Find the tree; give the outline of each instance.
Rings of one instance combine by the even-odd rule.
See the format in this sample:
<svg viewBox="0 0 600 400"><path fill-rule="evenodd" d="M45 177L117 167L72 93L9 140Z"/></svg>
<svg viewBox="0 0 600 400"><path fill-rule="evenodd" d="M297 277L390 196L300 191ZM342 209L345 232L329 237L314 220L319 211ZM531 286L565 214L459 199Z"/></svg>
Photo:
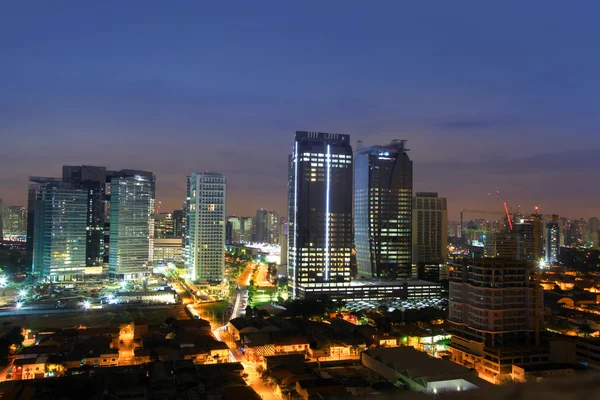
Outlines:
<svg viewBox="0 0 600 400"><path fill-rule="evenodd" d="M245 309L245 314L246 318L252 318L253 314L253 308L249 305L247 305Z"/></svg>
<svg viewBox="0 0 600 400"><path fill-rule="evenodd" d="M159 356L156 350L155 351L154 349L150 351L150 353L149 357L151 362L154 362L159 361Z"/></svg>
<svg viewBox="0 0 600 400"><path fill-rule="evenodd" d="M583 334L585 336L583 337L588 337L593 333L596 331L588 324L586 323L580 325L578 330L579 332L579 334Z"/></svg>

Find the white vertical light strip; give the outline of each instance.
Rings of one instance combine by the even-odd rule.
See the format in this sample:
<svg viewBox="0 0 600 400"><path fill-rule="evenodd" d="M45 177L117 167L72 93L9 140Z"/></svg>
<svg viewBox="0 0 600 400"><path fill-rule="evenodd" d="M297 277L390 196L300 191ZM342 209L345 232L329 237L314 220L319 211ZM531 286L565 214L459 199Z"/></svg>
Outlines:
<svg viewBox="0 0 600 400"><path fill-rule="evenodd" d="M298 143L296 140L295 145L295 151L294 166L295 170L294 179L294 219L293 223L294 229L294 247L293 278L293 297L296 298L296 287L297 285L296 268L298 260L297 237L297 214L298 206L297 202L298 184Z"/></svg>
<svg viewBox="0 0 600 400"><path fill-rule="evenodd" d="M326 162L326 202L325 225L325 263L324 280L327 281L329 280L329 219L330 208L329 210L330 200L330 175L331 157L330 146L328 143L327 147Z"/></svg>

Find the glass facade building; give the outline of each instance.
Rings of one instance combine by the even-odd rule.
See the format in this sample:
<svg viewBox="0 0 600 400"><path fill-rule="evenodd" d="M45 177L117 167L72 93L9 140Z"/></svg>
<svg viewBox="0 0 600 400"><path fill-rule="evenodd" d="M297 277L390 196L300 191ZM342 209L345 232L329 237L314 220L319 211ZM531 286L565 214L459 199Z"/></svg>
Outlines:
<svg viewBox="0 0 600 400"><path fill-rule="evenodd" d="M32 211L32 224L33 232L31 245L32 249L32 274L37 278L55 281L69 280L83 275L85 271L86 261L87 194L84 190L76 189L62 183L60 179L44 178L31 178L32 183L29 190L30 207Z"/></svg>
<svg viewBox="0 0 600 400"><path fill-rule="evenodd" d="M154 235L154 176L150 173L116 176L112 177L110 187L110 229L109 266L109 275L128 280L141 278L148 272L148 268L152 261L152 243Z"/></svg>
<svg viewBox="0 0 600 400"><path fill-rule="evenodd" d="M219 283L223 280L225 264L225 240L226 228L225 224L226 192L226 179L223 174L207 172L195 173L188 177L187 192L187 223L185 243L187 247L185 251L186 265L190 279L195 282Z"/></svg>
<svg viewBox="0 0 600 400"><path fill-rule="evenodd" d="M407 154L404 141L395 141L388 145L369 147L356 152L354 162L354 227L358 277L366 279L376 279L395 280L412 277L412 205L413 165Z"/></svg>
<svg viewBox="0 0 600 400"><path fill-rule="evenodd" d="M313 293L326 293L328 287L349 284L351 278L350 261L353 237L352 214L352 194L353 158L349 135L329 133L298 131L295 136L292 152L289 157L288 206L288 275L292 281L291 289L293 297L303 297L309 287Z"/></svg>

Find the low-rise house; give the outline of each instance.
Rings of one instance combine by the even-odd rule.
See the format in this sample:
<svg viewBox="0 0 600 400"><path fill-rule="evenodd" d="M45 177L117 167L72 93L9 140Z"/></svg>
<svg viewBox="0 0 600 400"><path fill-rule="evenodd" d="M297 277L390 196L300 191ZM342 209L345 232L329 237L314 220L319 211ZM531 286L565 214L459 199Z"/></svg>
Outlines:
<svg viewBox="0 0 600 400"><path fill-rule="evenodd" d="M41 356L34 358L28 358L16 359L13 363L12 370L13 378L14 380L37 379L44 378L46 370L46 364L48 357L46 356Z"/></svg>
<svg viewBox="0 0 600 400"><path fill-rule="evenodd" d="M307 338L302 336L271 337L265 333L257 332L259 333L247 334L243 336L243 351L245 355L249 360L262 361L262 357L274 355L293 354L307 354L310 348L310 344Z"/></svg>
<svg viewBox="0 0 600 400"><path fill-rule="evenodd" d="M296 391L301 398L305 400L320 398L328 398L325 396L343 396L348 394L345 387L333 379L316 379L300 380L296 382Z"/></svg>
<svg viewBox="0 0 600 400"><path fill-rule="evenodd" d="M118 349L104 348L106 349L94 349L89 351L84 357L82 361L82 365L88 365L96 367L115 367L119 365L119 353Z"/></svg>
<svg viewBox="0 0 600 400"><path fill-rule="evenodd" d="M513 365L511 374L513 381L518 383L533 382L539 382L545 379L560 376L572 376L578 371L587 370L587 368L579 364L555 363L546 363L548 364L532 365L527 365L521 366L517 365Z"/></svg>
<svg viewBox="0 0 600 400"><path fill-rule="evenodd" d="M447 360L430 357L427 353L420 352L411 347L397 347L395 348L371 348L361 354L361 360L364 365L396 385L408 387L412 390L433 394L444 392L466 391L492 385L478 377L476 372Z"/></svg>

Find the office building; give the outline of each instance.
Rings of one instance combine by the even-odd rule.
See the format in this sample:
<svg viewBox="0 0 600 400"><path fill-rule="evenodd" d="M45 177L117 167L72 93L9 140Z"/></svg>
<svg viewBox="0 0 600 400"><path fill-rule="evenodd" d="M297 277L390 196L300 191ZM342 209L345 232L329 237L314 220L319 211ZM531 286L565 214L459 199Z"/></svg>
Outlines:
<svg viewBox="0 0 600 400"><path fill-rule="evenodd" d="M240 234L240 242L243 243L247 243L252 242L254 221L252 217L241 217Z"/></svg>
<svg viewBox="0 0 600 400"><path fill-rule="evenodd" d="M385 146L375 146L359 150L355 153L354 178L354 227L358 276L362 278L394 280L411 277L412 273L412 207L413 165L407 154L404 141L395 141Z"/></svg>
<svg viewBox="0 0 600 400"><path fill-rule="evenodd" d="M267 243L267 223L268 211L264 209L258 209L254 220L254 224L252 241L256 243Z"/></svg>
<svg viewBox="0 0 600 400"><path fill-rule="evenodd" d="M151 172L125 170L111 176L110 185L110 217L109 274L120 279L128 280L139 279L145 276L148 272L153 259L154 220L155 178Z"/></svg>
<svg viewBox="0 0 600 400"><path fill-rule="evenodd" d="M192 173L188 178L187 191L188 210L186 234L186 265L190 279L196 282L220 283L223 279L224 273L225 251L225 233L226 179L223 174L207 172Z"/></svg>
<svg viewBox="0 0 600 400"><path fill-rule="evenodd" d="M174 222L173 213L163 212L155 214L154 221L154 239L162 239L171 238L175 237L174 232Z"/></svg>
<svg viewBox="0 0 600 400"><path fill-rule="evenodd" d="M547 353L541 348L539 335L543 322L543 303L542 290L538 288L532 277L532 263L523 261L492 258L464 259L461 265L455 266L450 284L449 320L453 335L450 349L453 361L477 371L481 377L496 383L510 376L513 364L527 365L548 360Z"/></svg>
<svg viewBox="0 0 600 400"><path fill-rule="evenodd" d="M173 237L176 238L183 238L184 236L184 213L182 209L178 209L180 210L174 210L172 214L173 222Z"/></svg>
<svg viewBox="0 0 600 400"><path fill-rule="evenodd" d="M183 264L183 257L182 248L183 238L175 238L154 238L153 255L153 264L154 266L162 264L172 263L177 264Z"/></svg>
<svg viewBox="0 0 600 400"><path fill-rule="evenodd" d="M25 240L27 225L27 212L26 208L18 205L14 205L12 206L4 207L2 219L3 233L5 240L18 240L23 241Z"/></svg>
<svg viewBox="0 0 600 400"><path fill-rule="evenodd" d="M292 280L291 288L293 296L304 297L308 288L315 295L326 292L327 288L350 282L350 261L353 237L352 216L352 166L353 158L349 135L296 131L292 152L289 157L288 216L289 225L288 246L288 275Z"/></svg>
<svg viewBox="0 0 600 400"><path fill-rule="evenodd" d="M90 166L63 166L62 173L62 181L74 188L83 190L87 193L88 199L86 224L87 222L86 241L86 265L90 267L102 266L105 260L105 231L107 219L105 214L106 206L106 194L107 172L106 167Z"/></svg>
<svg viewBox="0 0 600 400"><path fill-rule="evenodd" d="M554 220L547 223L546 228L546 235L545 258L546 263L553 263L557 262L560 250L560 231L558 221Z"/></svg>
<svg viewBox="0 0 600 400"><path fill-rule="evenodd" d="M448 233L447 202L446 198L438 197L438 193L417 193L413 200L412 230L413 262L418 271L418 277L430 281L437 281L448 279L447 258Z"/></svg>
<svg viewBox="0 0 600 400"><path fill-rule="evenodd" d="M289 229L287 219L288 218L282 217L280 233L280 262L278 268L278 275L283 276L287 276L288 270L288 237Z"/></svg>
<svg viewBox="0 0 600 400"><path fill-rule="evenodd" d="M267 213L266 226L266 243L273 245L278 245L280 242L280 218L279 214L274 211L270 211Z"/></svg>
<svg viewBox="0 0 600 400"><path fill-rule="evenodd" d="M4 239L4 227L3 229L4 221L4 204L2 199L0 199L0 241Z"/></svg>
<svg viewBox="0 0 600 400"><path fill-rule="evenodd" d="M592 247L595 248L599 246L599 228L600 228L597 217L593 217L588 220L587 227L588 231L587 238L587 242L591 243Z"/></svg>
<svg viewBox="0 0 600 400"><path fill-rule="evenodd" d="M226 241L229 243L241 243L242 232L242 218L235 216L231 216L227 218L226 229Z"/></svg>
<svg viewBox="0 0 600 400"><path fill-rule="evenodd" d="M57 281L69 280L83 276L86 268L86 246L88 194L84 189L75 189L67 183L63 183L61 179L30 177L28 209L32 212L31 272L36 278Z"/></svg>

